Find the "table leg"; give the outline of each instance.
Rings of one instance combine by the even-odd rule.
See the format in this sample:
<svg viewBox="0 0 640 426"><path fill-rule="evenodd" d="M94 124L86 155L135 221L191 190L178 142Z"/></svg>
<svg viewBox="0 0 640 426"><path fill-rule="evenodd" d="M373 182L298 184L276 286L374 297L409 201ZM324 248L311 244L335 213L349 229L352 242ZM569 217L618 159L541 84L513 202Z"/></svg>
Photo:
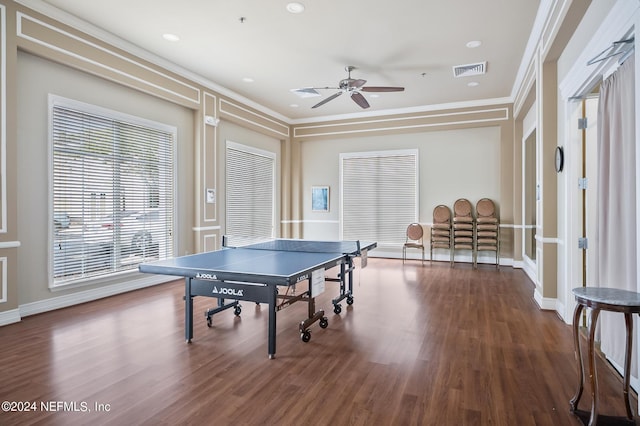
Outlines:
<svg viewBox="0 0 640 426"><path fill-rule="evenodd" d="M582 396L584 381L584 367L581 354L579 331L579 325L580 319L584 306L578 303L574 311L573 322L574 350L576 359L578 363L578 371L579 379L578 388L574 396L570 401L570 407L572 412L575 412L578 408L578 404Z"/></svg>
<svg viewBox="0 0 640 426"><path fill-rule="evenodd" d="M276 351L276 299L277 289L274 285L269 293L268 300L269 311L268 334L268 353L269 359L274 359Z"/></svg>
<svg viewBox="0 0 640 426"><path fill-rule="evenodd" d="M624 397L627 417L629 420L633 420L633 413L631 409L629 398L630 372L632 349L632 343L633 323L632 314L628 313L625 313L626 333L626 347L624 371L623 393Z"/></svg>
<svg viewBox="0 0 640 426"><path fill-rule="evenodd" d="M353 272L355 268L354 267L354 262L352 257L348 257L348 294L353 297L353 277L354 273Z"/></svg>
<svg viewBox="0 0 640 426"><path fill-rule="evenodd" d="M591 414L589 424L589 426L593 426L597 425L598 413L598 393L597 376L596 363L595 340L596 323L600 310L592 307L590 316L589 333L589 339L588 343L589 347L589 366L591 390L592 402Z"/></svg>
<svg viewBox="0 0 640 426"><path fill-rule="evenodd" d="M186 342L190 343L193 336L193 297L191 294L191 278L185 278L185 334Z"/></svg>

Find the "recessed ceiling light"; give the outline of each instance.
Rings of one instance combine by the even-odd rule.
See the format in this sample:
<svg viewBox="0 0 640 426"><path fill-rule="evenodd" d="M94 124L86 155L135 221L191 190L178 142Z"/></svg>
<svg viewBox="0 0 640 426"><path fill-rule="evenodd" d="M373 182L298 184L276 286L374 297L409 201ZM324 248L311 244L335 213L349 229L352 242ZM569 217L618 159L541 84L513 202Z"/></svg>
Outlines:
<svg viewBox="0 0 640 426"><path fill-rule="evenodd" d="M475 87L479 85L479 83L474 81L467 83L468 87Z"/></svg>
<svg viewBox="0 0 640 426"><path fill-rule="evenodd" d="M377 98L381 96L377 94L376 94L370 94L369 96L372 98Z"/></svg>
<svg viewBox="0 0 640 426"><path fill-rule="evenodd" d="M475 40L473 41L469 41L466 45L466 47L471 48L475 48L479 47L482 43L481 41Z"/></svg>
<svg viewBox="0 0 640 426"><path fill-rule="evenodd" d="M286 10L291 13L296 14L302 13L305 9L305 7L303 4L296 2L291 2L286 5Z"/></svg>
<svg viewBox="0 0 640 426"><path fill-rule="evenodd" d="M253 83L254 81L254 79L249 77L244 77L242 80L247 83Z"/></svg>
<svg viewBox="0 0 640 426"><path fill-rule="evenodd" d="M290 107L293 108L297 108L300 106L297 104L290 104Z"/></svg>
<svg viewBox="0 0 640 426"><path fill-rule="evenodd" d="M165 39L165 40L173 42L176 42L180 40L180 37L174 34L168 33L166 33L161 36Z"/></svg>

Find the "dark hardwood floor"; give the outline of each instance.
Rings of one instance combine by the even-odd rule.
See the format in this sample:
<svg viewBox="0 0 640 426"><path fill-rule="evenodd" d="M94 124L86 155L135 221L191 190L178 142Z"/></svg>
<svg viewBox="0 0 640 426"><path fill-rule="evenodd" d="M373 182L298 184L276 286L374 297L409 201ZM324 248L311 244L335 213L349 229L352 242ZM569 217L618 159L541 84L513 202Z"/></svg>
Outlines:
<svg viewBox="0 0 640 426"><path fill-rule="evenodd" d="M533 299L533 285L520 270L482 265L476 270L462 263L451 269L447 263L426 263L370 258L368 267L355 273L355 303L335 316L330 301L338 291L331 282L317 304L328 312L329 328L312 327L312 341L302 343L297 326L306 315L307 305L299 302L278 313L277 353L274 361L267 358L267 310L263 307L244 301L242 315L236 318L230 309L214 317L212 329L207 328L203 313L216 299L196 297L194 339L191 344L184 343L183 281L179 281L27 318L20 323L0 327L0 401L36 402L35 412L0 412L0 425L167 425L190 424L225 425L538 425L577 425L581 424L569 411L569 402L578 384L571 329L552 312L539 310ZM601 413L624 415L621 380L601 361L599 372ZM587 409L591 406L588 386L579 407ZM43 411L41 403L62 411Z"/></svg>

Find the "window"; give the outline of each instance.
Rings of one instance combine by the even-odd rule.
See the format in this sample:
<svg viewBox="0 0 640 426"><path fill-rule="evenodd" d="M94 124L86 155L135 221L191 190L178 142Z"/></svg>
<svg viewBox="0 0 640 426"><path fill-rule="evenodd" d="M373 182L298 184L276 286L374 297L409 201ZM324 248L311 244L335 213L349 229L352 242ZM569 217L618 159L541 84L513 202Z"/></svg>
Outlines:
<svg viewBox="0 0 640 426"><path fill-rule="evenodd" d="M139 263L153 259L165 258L173 256L174 164L175 128L73 101L52 96L50 102L51 126L50 142L52 163L52 222L51 231L53 243L51 259L53 277L52 286L60 286L136 269Z"/></svg>
<svg viewBox="0 0 640 426"><path fill-rule="evenodd" d="M269 152L227 141L226 152L226 233L231 245L242 245L274 237L275 207L275 153Z"/></svg>
<svg viewBox="0 0 640 426"><path fill-rule="evenodd" d="M405 234L408 224L417 221L417 150L403 150L366 153L358 153L340 154L341 178L341 216L341 238L347 240L365 240L376 241L379 246L397 246L405 243Z"/></svg>

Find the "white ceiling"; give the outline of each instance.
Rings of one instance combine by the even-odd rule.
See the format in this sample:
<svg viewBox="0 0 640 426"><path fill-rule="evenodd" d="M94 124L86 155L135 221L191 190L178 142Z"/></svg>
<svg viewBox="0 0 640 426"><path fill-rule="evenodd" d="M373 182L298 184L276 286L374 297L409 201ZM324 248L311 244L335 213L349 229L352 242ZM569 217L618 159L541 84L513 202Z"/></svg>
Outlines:
<svg viewBox="0 0 640 426"><path fill-rule="evenodd" d="M347 76L345 65L357 66L351 77L365 79L370 86L404 86L405 92L381 93L375 99L364 93L371 106L367 111L418 109L426 106L461 103L510 97L537 13L540 0L297 0L306 7L303 13L295 15L286 11L286 0L47 0L33 3L49 4L183 68L217 85L254 102L293 122L306 119L318 120L330 116L359 113L364 111L347 96L341 96L316 109L310 108L324 97L301 98L290 91L295 88L337 86L339 81ZM487 61L487 73L481 76L454 78L452 66ZM163 39L165 32L180 36L179 42L170 42ZM465 45L472 40L482 41L481 47L470 49ZM325 98L337 91L323 90ZM474 87L467 86L470 81L480 83ZM247 77L254 80L250 84L242 79Z"/></svg>

